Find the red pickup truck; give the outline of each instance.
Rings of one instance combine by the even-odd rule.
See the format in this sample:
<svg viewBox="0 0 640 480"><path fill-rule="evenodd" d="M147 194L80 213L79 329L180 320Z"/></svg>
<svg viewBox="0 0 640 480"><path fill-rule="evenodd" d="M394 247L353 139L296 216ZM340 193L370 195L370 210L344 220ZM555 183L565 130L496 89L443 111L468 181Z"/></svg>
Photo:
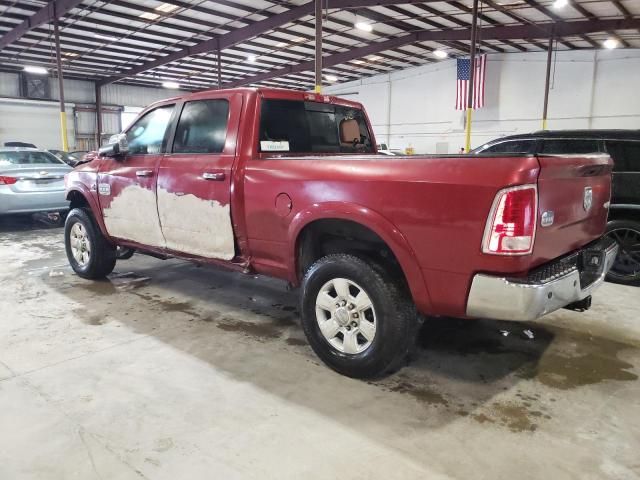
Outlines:
<svg viewBox="0 0 640 480"><path fill-rule="evenodd" d="M98 156L66 175L66 190L72 208L65 225L66 252L73 270L84 279L104 278L115 266L117 245L162 257L179 257L277 277L301 288L301 319L307 339L318 356L332 368L351 377L376 377L400 367L409 354L422 315L532 320L564 306L578 310L589 308L592 291L602 282L616 254L616 245L602 238L608 214L612 163L608 156L457 155L393 157L378 155L370 123L361 104L325 95L273 89L247 88L194 93L156 103L145 109L124 134L116 135Z"/></svg>

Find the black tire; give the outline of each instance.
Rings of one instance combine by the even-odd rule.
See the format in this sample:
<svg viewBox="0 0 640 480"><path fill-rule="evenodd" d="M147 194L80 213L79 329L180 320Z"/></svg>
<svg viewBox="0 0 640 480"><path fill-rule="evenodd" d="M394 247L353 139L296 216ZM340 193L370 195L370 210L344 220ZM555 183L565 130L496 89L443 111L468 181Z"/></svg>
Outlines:
<svg viewBox="0 0 640 480"><path fill-rule="evenodd" d="M347 376L360 379L377 378L394 372L406 363L415 341L419 324L417 314L413 303L399 281L393 279L380 267L355 256L347 254L332 254L322 258L312 265L306 273L302 285L301 308L303 329L312 348L321 360L335 371ZM316 315L316 299L323 286L332 279L343 278L354 282L365 290L375 310L376 324L375 334L369 346L363 352L347 354L341 351L329 342L322 333Z"/></svg>
<svg viewBox="0 0 640 480"><path fill-rule="evenodd" d="M640 285L640 222L632 220L613 220L607 223L607 235L618 243L619 249L618 255L612 267L607 276L607 280L620 284L631 285Z"/></svg>
<svg viewBox="0 0 640 480"><path fill-rule="evenodd" d="M68 260L72 268L77 275L86 279L102 279L112 272L116 263L116 247L105 238L97 225L91 214L85 210L80 208L76 208L71 210L66 219L65 226L65 248ZM71 232L75 224L80 224L81 228L85 231L90 247L90 253L86 262L82 264L74 257L71 245Z"/></svg>
<svg viewBox="0 0 640 480"><path fill-rule="evenodd" d="M129 259L134 255L135 251L135 249L125 247L117 246L116 251L116 259L119 260L125 260Z"/></svg>

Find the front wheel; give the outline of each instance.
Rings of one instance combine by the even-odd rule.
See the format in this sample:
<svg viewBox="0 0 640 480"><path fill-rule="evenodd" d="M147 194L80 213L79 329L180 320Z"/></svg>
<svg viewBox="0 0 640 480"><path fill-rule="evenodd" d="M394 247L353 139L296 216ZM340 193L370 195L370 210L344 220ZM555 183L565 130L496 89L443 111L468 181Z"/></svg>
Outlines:
<svg viewBox="0 0 640 480"><path fill-rule="evenodd" d="M640 284L640 222L631 220L612 220L607 225L607 236L616 241L619 247L619 251L614 263L607 277L608 280L623 284L632 285L636 285Z"/></svg>
<svg viewBox="0 0 640 480"><path fill-rule="evenodd" d="M397 370L406 360L415 340L417 317L414 306L398 281L383 276L384 269L376 268L362 259L348 254L334 254L322 258L310 267L303 280L301 306L303 328L313 350L329 367L342 374L356 378L368 378L379 377Z"/></svg>
<svg viewBox="0 0 640 480"><path fill-rule="evenodd" d="M68 215L65 222L65 248L68 260L72 268L77 275L86 279L102 279L114 270L116 259L116 247L109 242L103 235L90 213L80 208L74 208Z"/></svg>

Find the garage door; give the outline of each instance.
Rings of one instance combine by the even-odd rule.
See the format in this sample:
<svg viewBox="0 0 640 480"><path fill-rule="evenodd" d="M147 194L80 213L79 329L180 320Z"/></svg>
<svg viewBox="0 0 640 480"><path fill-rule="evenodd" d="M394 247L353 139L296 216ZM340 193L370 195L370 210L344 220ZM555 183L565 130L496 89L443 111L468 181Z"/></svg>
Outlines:
<svg viewBox="0 0 640 480"><path fill-rule="evenodd" d="M62 145L59 124L59 105L54 102L42 102L6 99L0 99L0 146L9 141L18 141L32 143L41 148L61 149ZM73 114L73 104L67 104L67 132L70 149L75 145Z"/></svg>

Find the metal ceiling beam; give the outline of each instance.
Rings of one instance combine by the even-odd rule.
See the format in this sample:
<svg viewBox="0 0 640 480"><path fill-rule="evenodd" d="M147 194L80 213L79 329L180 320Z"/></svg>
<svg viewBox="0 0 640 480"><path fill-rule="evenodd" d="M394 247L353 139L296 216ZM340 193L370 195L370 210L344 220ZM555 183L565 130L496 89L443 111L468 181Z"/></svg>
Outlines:
<svg viewBox="0 0 640 480"><path fill-rule="evenodd" d="M543 24L490 27L484 28L482 35L483 40L512 40L525 38L546 39L553 35L558 36L570 36L611 30L640 28L640 18L634 19L600 20L553 22ZM413 43L427 41L443 41L468 40L471 34L470 29L456 29L458 30L428 31L421 31L379 42L375 42L366 46L324 57L323 62L326 68L389 49L396 48ZM314 61L308 61L275 70L271 70L224 85L230 88L259 82L281 76L304 71L313 70Z"/></svg>
<svg viewBox="0 0 640 480"><path fill-rule="evenodd" d="M294 21L305 16L313 14L314 10L314 0L304 4L244 27L236 29L230 32L202 42L133 68L122 73L108 78L101 82L102 85L114 82L123 78L129 77L153 68L191 56L228 48ZM418 3L437 0L327 0L329 8L347 9L413 3Z"/></svg>
<svg viewBox="0 0 640 480"><path fill-rule="evenodd" d="M50 2L11 30L3 35L0 39L0 49L1 49L18 40L31 30L41 25L49 23L55 19L65 15L71 10L81 4L83 0L55 0Z"/></svg>

